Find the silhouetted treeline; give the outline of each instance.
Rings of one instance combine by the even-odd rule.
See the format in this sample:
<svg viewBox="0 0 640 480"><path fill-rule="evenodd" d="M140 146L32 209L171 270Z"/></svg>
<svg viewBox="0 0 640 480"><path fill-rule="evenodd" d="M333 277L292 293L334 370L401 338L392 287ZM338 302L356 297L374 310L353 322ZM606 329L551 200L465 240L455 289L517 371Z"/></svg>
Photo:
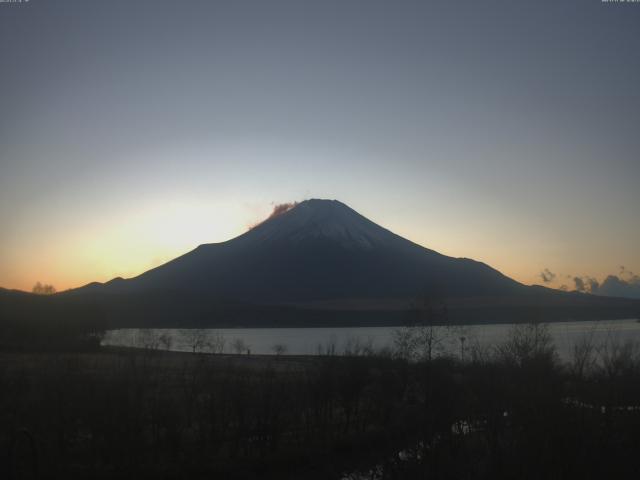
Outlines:
<svg viewBox="0 0 640 480"><path fill-rule="evenodd" d="M614 343L597 348L585 344L576 349L575 360L569 365L560 365L544 331L533 328L514 333L508 342L491 351L470 350L466 361L444 358L412 362L392 356L253 357L171 353L151 350L64 354L3 354L0 363L0 447L8 478L343 478L531 478L636 478L640 470L640 452L636 435L640 428L640 357L635 345Z"/></svg>

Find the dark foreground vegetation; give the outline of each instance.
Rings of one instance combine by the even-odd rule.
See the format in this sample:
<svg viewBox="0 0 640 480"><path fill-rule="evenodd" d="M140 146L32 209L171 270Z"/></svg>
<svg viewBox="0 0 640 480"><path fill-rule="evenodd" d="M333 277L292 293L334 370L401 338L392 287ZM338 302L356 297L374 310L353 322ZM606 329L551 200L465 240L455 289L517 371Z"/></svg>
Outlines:
<svg viewBox="0 0 640 480"><path fill-rule="evenodd" d="M602 478L640 478L640 355L633 344L578 345L573 363L560 365L544 331L536 326L515 331L508 342L489 352L469 351L464 362L457 359L438 358L408 361L395 355L292 357L270 357L174 353L151 350L102 350L90 353L8 352L0 353L0 461L3 478L238 478L416 479L517 478L527 479Z"/></svg>

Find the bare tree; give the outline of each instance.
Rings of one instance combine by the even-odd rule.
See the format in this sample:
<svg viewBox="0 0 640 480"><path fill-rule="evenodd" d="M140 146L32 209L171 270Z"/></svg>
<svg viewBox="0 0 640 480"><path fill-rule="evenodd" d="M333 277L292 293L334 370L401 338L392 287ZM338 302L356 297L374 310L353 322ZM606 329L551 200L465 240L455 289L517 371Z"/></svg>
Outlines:
<svg viewBox="0 0 640 480"><path fill-rule="evenodd" d="M365 340L358 337L351 336L347 338L344 349L344 356L369 356L374 354L373 338L369 337Z"/></svg>
<svg viewBox="0 0 640 480"><path fill-rule="evenodd" d="M55 294L56 290L54 286L49 284L42 284L42 283L38 281L34 286L31 291L36 294L43 295L48 295Z"/></svg>
<svg viewBox="0 0 640 480"><path fill-rule="evenodd" d="M418 336L416 327L412 326L405 326L396 329L392 332L394 349L397 356L404 359L411 360L417 358L418 344Z"/></svg>
<svg viewBox="0 0 640 480"><path fill-rule="evenodd" d="M240 338L235 338L232 344L232 348L235 353L238 354L245 353L243 352L248 351L248 346L244 340Z"/></svg>
<svg viewBox="0 0 640 480"><path fill-rule="evenodd" d="M596 354L596 347L593 340L593 331L589 335L581 337L573 346L573 355L572 362L569 367L572 374L580 378L594 371L597 363Z"/></svg>
<svg viewBox="0 0 640 480"><path fill-rule="evenodd" d="M336 345L337 340L335 335L331 335L330 339L327 341L325 345L318 343L316 350L318 356L335 356L337 348Z"/></svg>
<svg viewBox="0 0 640 480"><path fill-rule="evenodd" d="M227 341L224 337L220 332L216 332L210 339L207 344L211 353L224 353L224 348L227 342Z"/></svg>
<svg viewBox="0 0 640 480"><path fill-rule="evenodd" d="M413 319L411 324L400 328L393 332L395 346L397 355L403 358L415 360L421 358L431 361L436 355L444 350L445 342L452 333L451 326L449 322L447 306L443 300L425 295L414 302L411 307L411 312Z"/></svg>
<svg viewBox="0 0 640 480"><path fill-rule="evenodd" d="M157 350L160 345L160 337L153 330L147 329L142 329L144 330L139 330L136 336L136 344L138 348L142 348L146 350Z"/></svg>
<svg viewBox="0 0 640 480"><path fill-rule="evenodd" d="M626 375L631 372L640 370L640 344L631 340L623 342L619 339L609 335L605 342L599 347L599 361L600 369L607 379L615 379Z"/></svg>
<svg viewBox="0 0 640 480"><path fill-rule="evenodd" d="M535 360L542 360L551 361L555 360L555 349L548 324L538 323L516 324L509 333L508 339L502 344L497 347L496 352L499 358L508 363L520 366Z"/></svg>
<svg viewBox="0 0 640 480"><path fill-rule="evenodd" d="M169 351L171 350L172 341L172 337L171 336L168 332L164 332L164 333L160 335L158 339L160 344L162 345L164 350Z"/></svg>
<svg viewBox="0 0 640 480"><path fill-rule="evenodd" d="M279 356L285 354L287 351L287 346L284 344L279 343L272 346L272 350L274 354Z"/></svg>
<svg viewBox="0 0 640 480"><path fill-rule="evenodd" d="M189 346L191 347L193 353L203 352L201 351L206 347L207 337L206 330L202 329L192 329L189 333L187 338Z"/></svg>

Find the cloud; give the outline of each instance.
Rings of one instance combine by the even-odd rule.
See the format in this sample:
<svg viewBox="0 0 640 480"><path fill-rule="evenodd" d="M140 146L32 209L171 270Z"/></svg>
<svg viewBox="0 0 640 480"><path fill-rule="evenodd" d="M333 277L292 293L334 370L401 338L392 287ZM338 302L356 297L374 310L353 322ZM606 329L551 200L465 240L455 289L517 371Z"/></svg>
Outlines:
<svg viewBox="0 0 640 480"><path fill-rule="evenodd" d="M592 293L596 292L599 288L599 284L598 280L592 277L587 276L581 277L575 276L573 279L576 290L580 292Z"/></svg>
<svg viewBox="0 0 640 480"><path fill-rule="evenodd" d="M542 279L544 283L550 283L554 281L556 277L556 274L552 272L547 268L546 268L539 274Z"/></svg>
<svg viewBox="0 0 640 480"><path fill-rule="evenodd" d="M640 283L640 277L630 270L629 270L624 266L620 266L620 277L624 277L628 283L630 283L635 284Z"/></svg>
<svg viewBox="0 0 640 480"><path fill-rule="evenodd" d="M593 292L598 290L599 288L599 283L595 278L589 277L585 277L585 281L588 286L589 291Z"/></svg>
<svg viewBox="0 0 640 480"><path fill-rule="evenodd" d="M600 295L634 298L640 299L640 278L636 275L632 274L625 279L615 275L608 275L605 279L593 293Z"/></svg>
<svg viewBox="0 0 640 480"><path fill-rule="evenodd" d="M587 276L581 277L574 277L573 279L576 291L581 292L604 296L611 296L631 298L636 298L640 299L640 277L621 265L619 275L610 274L601 282L592 277Z"/></svg>
<svg viewBox="0 0 640 480"><path fill-rule="evenodd" d="M289 203L285 203L277 204L275 205L272 212L269 216L265 221L279 216L285 213L293 208L298 205L298 202L287 202Z"/></svg>
<svg viewBox="0 0 640 480"><path fill-rule="evenodd" d="M269 216L265 219L256 223L248 227L249 231L267 221L277 217L287 212L297 206L299 202L287 202L285 203L275 204L273 209Z"/></svg>
<svg viewBox="0 0 640 480"><path fill-rule="evenodd" d="M579 276L562 273L556 274L545 267L538 275L546 285L556 282L560 283L559 290L567 291L571 289L570 284L573 283L573 290L579 292L603 296L611 296L640 299L640 276L636 274L623 265L620 265L617 273L608 275L601 281L591 276L585 275ZM563 279L566 279L570 281L562 282Z"/></svg>

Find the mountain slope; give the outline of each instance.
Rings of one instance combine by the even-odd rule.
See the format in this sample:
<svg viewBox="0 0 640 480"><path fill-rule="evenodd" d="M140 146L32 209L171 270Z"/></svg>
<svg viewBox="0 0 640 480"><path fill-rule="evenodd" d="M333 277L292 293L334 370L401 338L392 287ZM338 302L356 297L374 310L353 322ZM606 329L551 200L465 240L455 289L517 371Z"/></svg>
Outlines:
<svg viewBox="0 0 640 480"><path fill-rule="evenodd" d="M472 260L448 257L413 243L375 224L340 202L325 200L306 200L288 211L264 222L237 238L222 243L202 245L186 254L130 280L115 279L103 285L95 284L84 289L117 293L138 293L160 291L203 293L213 298L254 303L286 303L343 298L413 297L423 294L433 294L445 297L496 295L510 295L523 290L523 286L484 264Z"/></svg>
<svg viewBox="0 0 640 480"><path fill-rule="evenodd" d="M411 321L410 304L420 295L446 300L450 322L473 323L629 318L640 314L640 301L562 292L541 287L524 286L486 265L469 259L448 257L409 241L377 225L338 201L308 200L270 218L243 234L226 242L202 245L184 255L131 279L117 278L103 284L95 283L55 295L79 302L90 302L101 309L101 313L112 327L170 327L203 326L235 327L396 325Z"/></svg>

